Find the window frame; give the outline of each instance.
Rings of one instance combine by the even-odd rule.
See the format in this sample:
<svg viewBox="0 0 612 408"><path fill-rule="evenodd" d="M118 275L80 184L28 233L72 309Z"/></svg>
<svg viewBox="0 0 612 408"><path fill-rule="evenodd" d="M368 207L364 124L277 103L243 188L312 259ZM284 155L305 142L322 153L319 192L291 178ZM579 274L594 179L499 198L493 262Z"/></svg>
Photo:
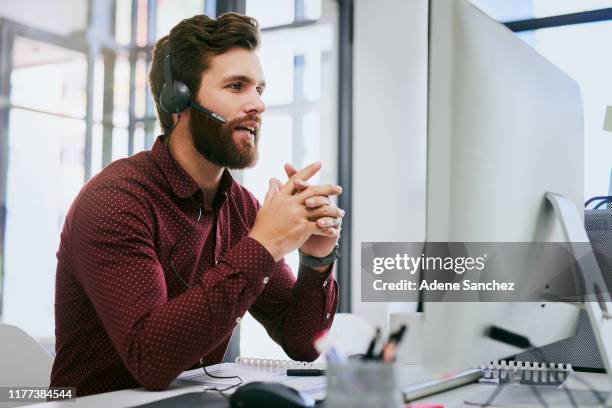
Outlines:
<svg viewBox="0 0 612 408"><path fill-rule="evenodd" d="M531 31L546 28L560 27L562 26L605 21L612 20L612 7L605 8L566 14L562 14L540 18L535 18L529 19L508 21L503 23L504 25L514 32L518 32Z"/></svg>

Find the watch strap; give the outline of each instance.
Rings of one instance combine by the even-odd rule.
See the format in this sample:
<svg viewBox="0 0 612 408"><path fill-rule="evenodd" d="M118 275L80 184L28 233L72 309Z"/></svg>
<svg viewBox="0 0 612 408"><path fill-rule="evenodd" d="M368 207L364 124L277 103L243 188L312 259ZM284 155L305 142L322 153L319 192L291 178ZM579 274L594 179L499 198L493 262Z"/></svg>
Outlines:
<svg viewBox="0 0 612 408"><path fill-rule="evenodd" d="M330 254L326 256L321 258L312 256L299 251L300 257L300 263L308 267L315 268L320 267L327 266L333 263L336 259L340 258L339 245L340 244L336 244L334 248Z"/></svg>

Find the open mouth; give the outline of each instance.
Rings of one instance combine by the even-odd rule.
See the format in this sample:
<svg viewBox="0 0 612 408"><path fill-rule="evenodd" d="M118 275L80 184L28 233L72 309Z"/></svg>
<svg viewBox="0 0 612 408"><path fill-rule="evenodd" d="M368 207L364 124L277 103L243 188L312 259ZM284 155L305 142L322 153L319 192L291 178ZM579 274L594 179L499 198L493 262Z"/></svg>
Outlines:
<svg viewBox="0 0 612 408"><path fill-rule="evenodd" d="M253 127L249 126L238 126L234 128L238 131L247 133L253 136L255 136L255 131L257 130Z"/></svg>

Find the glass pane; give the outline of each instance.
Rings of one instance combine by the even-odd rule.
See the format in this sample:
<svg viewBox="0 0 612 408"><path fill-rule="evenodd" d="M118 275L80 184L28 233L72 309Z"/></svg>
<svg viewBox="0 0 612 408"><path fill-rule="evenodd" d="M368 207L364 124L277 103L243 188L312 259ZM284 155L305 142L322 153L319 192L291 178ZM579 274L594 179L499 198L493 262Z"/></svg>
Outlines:
<svg viewBox="0 0 612 408"><path fill-rule="evenodd" d="M294 60L290 43L276 36L270 36L263 32L261 46L258 52L264 72L266 80L266 89L263 95L264 102L268 106L288 104L293 101L293 96Z"/></svg>
<svg viewBox="0 0 612 408"><path fill-rule="evenodd" d="M147 0L137 0L137 20L136 44L141 47L147 45L147 16L148 12L147 7Z"/></svg>
<svg viewBox="0 0 612 408"><path fill-rule="evenodd" d="M259 22L261 28L292 23L295 19L295 2L292 0L246 0L246 15L256 18Z"/></svg>
<svg viewBox="0 0 612 408"><path fill-rule="evenodd" d="M605 44L600 41L605 38L612 38L612 22L601 22L537 30L531 33L531 42L542 55L558 66L578 82L582 92L584 110L585 150L585 199L598 195L607 195L609 186L612 163L612 135L602 129L606 105L612 105L612 55L604 48Z"/></svg>
<svg viewBox="0 0 612 408"><path fill-rule="evenodd" d="M203 14L204 8L204 4L203 0L157 0L157 29L156 33L158 38L168 34L171 29L182 20L196 15Z"/></svg>
<svg viewBox="0 0 612 408"><path fill-rule="evenodd" d="M145 113L147 83L147 68L145 59L143 54L142 57L139 57L136 63L136 73L135 84L136 88L135 99L135 114L138 119L144 117Z"/></svg>
<svg viewBox="0 0 612 408"><path fill-rule="evenodd" d="M265 103L269 106L288 104L294 100L294 82L300 78L295 75L294 66L295 56L304 56L303 77L303 95L308 100L315 101L321 98L322 76L322 54L327 53L334 50L334 30L332 24L316 24L318 25L262 33L262 42L259 54L266 79L267 87L263 97ZM329 75L335 75L335 70L329 72Z"/></svg>
<svg viewBox="0 0 612 408"><path fill-rule="evenodd" d="M86 101L86 60L85 55L80 53L33 40L17 37L15 43L13 54L14 62L14 68L11 74L11 103L17 105L39 110L79 117L85 117Z"/></svg>
<svg viewBox="0 0 612 408"><path fill-rule="evenodd" d="M92 147L91 170L91 175L93 176L102 170L103 158L103 126L100 124L94 124L92 132Z"/></svg>
<svg viewBox="0 0 612 408"><path fill-rule="evenodd" d="M3 322L16 325L36 337L54 336L54 317L53 313L56 258L60 235L66 213L84 181L84 160L85 128L84 121L16 109L12 109L10 114L6 241ZM46 129L43 134L39 129Z"/></svg>
<svg viewBox="0 0 612 408"><path fill-rule="evenodd" d="M145 136L144 125L142 122L138 122L135 129L134 136L134 154L135 154L141 151L145 150Z"/></svg>
<svg viewBox="0 0 612 408"><path fill-rule="evenodd" d="M321 0L303 0L304 6L304 16L306 20L318 20L321 16Z"/></svg>
<svg viewBox="0 0 612 408"><path fill-rule="evenodd" d="M104 82L104 61L101 56L97 58L94 67L94 73L93 96L93 117L94 121L98 122L102 121L103 113Z"/></svg>
<svg viewBox="0 0 612 408"><path fill-rule="evenodd" d="M302 124L302 135L303 156L300 164L296 164L300 167L302 167L313 162L321 160L321 140L320 115L316 112L310 112L303 115ZM317 184L320 181L321 171L311 178L311 183Z"/></svg>
<svg viewBox="0 0 612 408"><path fill-rule="evenodd" d="M113 136L112 145L112 153L111 160L114 161L118 159L124 158L128 157L128 152L129 144L128 133L127 129L121 128L114 128L112 138Z"/></svg>
<svg viewBox="0 0 612 408"><path fill-rule="evenodd" d="M118 55L115 62L114 77L114 102L113 125L118 126L127 127L129 120L128 112L129 98L129 86L130 74L129 59Z"/></svg>
<svg viewBox="0 0 612 408"><path fill-rule="evenodd" d="M131 26L132 0L116 0L116 17L115 38L118 43L126 45L130 43L131 39Z"/></svg>
<svg viewBox="0 0 612 408"><path fill-rule="evenodd" d="M315 50L304 56L304 65L303 88L303 94L306 100L311 101L316 101L320 99L321 95L321 62L322 52L319 50Z"/></svg>
<svg viewBox="0 0 612 408"><path fill-rule="evenodd" d="M526 19L547 17L557 15L573 13L598 9L612 7L612 0L516 0L512 1L502 0L472 0L470 1L497 20L506 22Z"/></svg>

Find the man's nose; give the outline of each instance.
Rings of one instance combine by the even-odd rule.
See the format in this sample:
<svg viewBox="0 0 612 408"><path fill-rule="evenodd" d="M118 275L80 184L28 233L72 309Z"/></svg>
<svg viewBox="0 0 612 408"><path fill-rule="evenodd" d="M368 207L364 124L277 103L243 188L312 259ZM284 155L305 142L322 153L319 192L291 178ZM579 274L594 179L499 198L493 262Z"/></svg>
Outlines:
<svg viewBox="0 0 612 408"><path fill-rule="evenodd" d="M263 101L262 97L259 93L255 92L255 96L254 94L249 100L245 106L245 109L246 113L255 113L260 114L264 112L266 108L266 106L264 102Z"/></svg>

